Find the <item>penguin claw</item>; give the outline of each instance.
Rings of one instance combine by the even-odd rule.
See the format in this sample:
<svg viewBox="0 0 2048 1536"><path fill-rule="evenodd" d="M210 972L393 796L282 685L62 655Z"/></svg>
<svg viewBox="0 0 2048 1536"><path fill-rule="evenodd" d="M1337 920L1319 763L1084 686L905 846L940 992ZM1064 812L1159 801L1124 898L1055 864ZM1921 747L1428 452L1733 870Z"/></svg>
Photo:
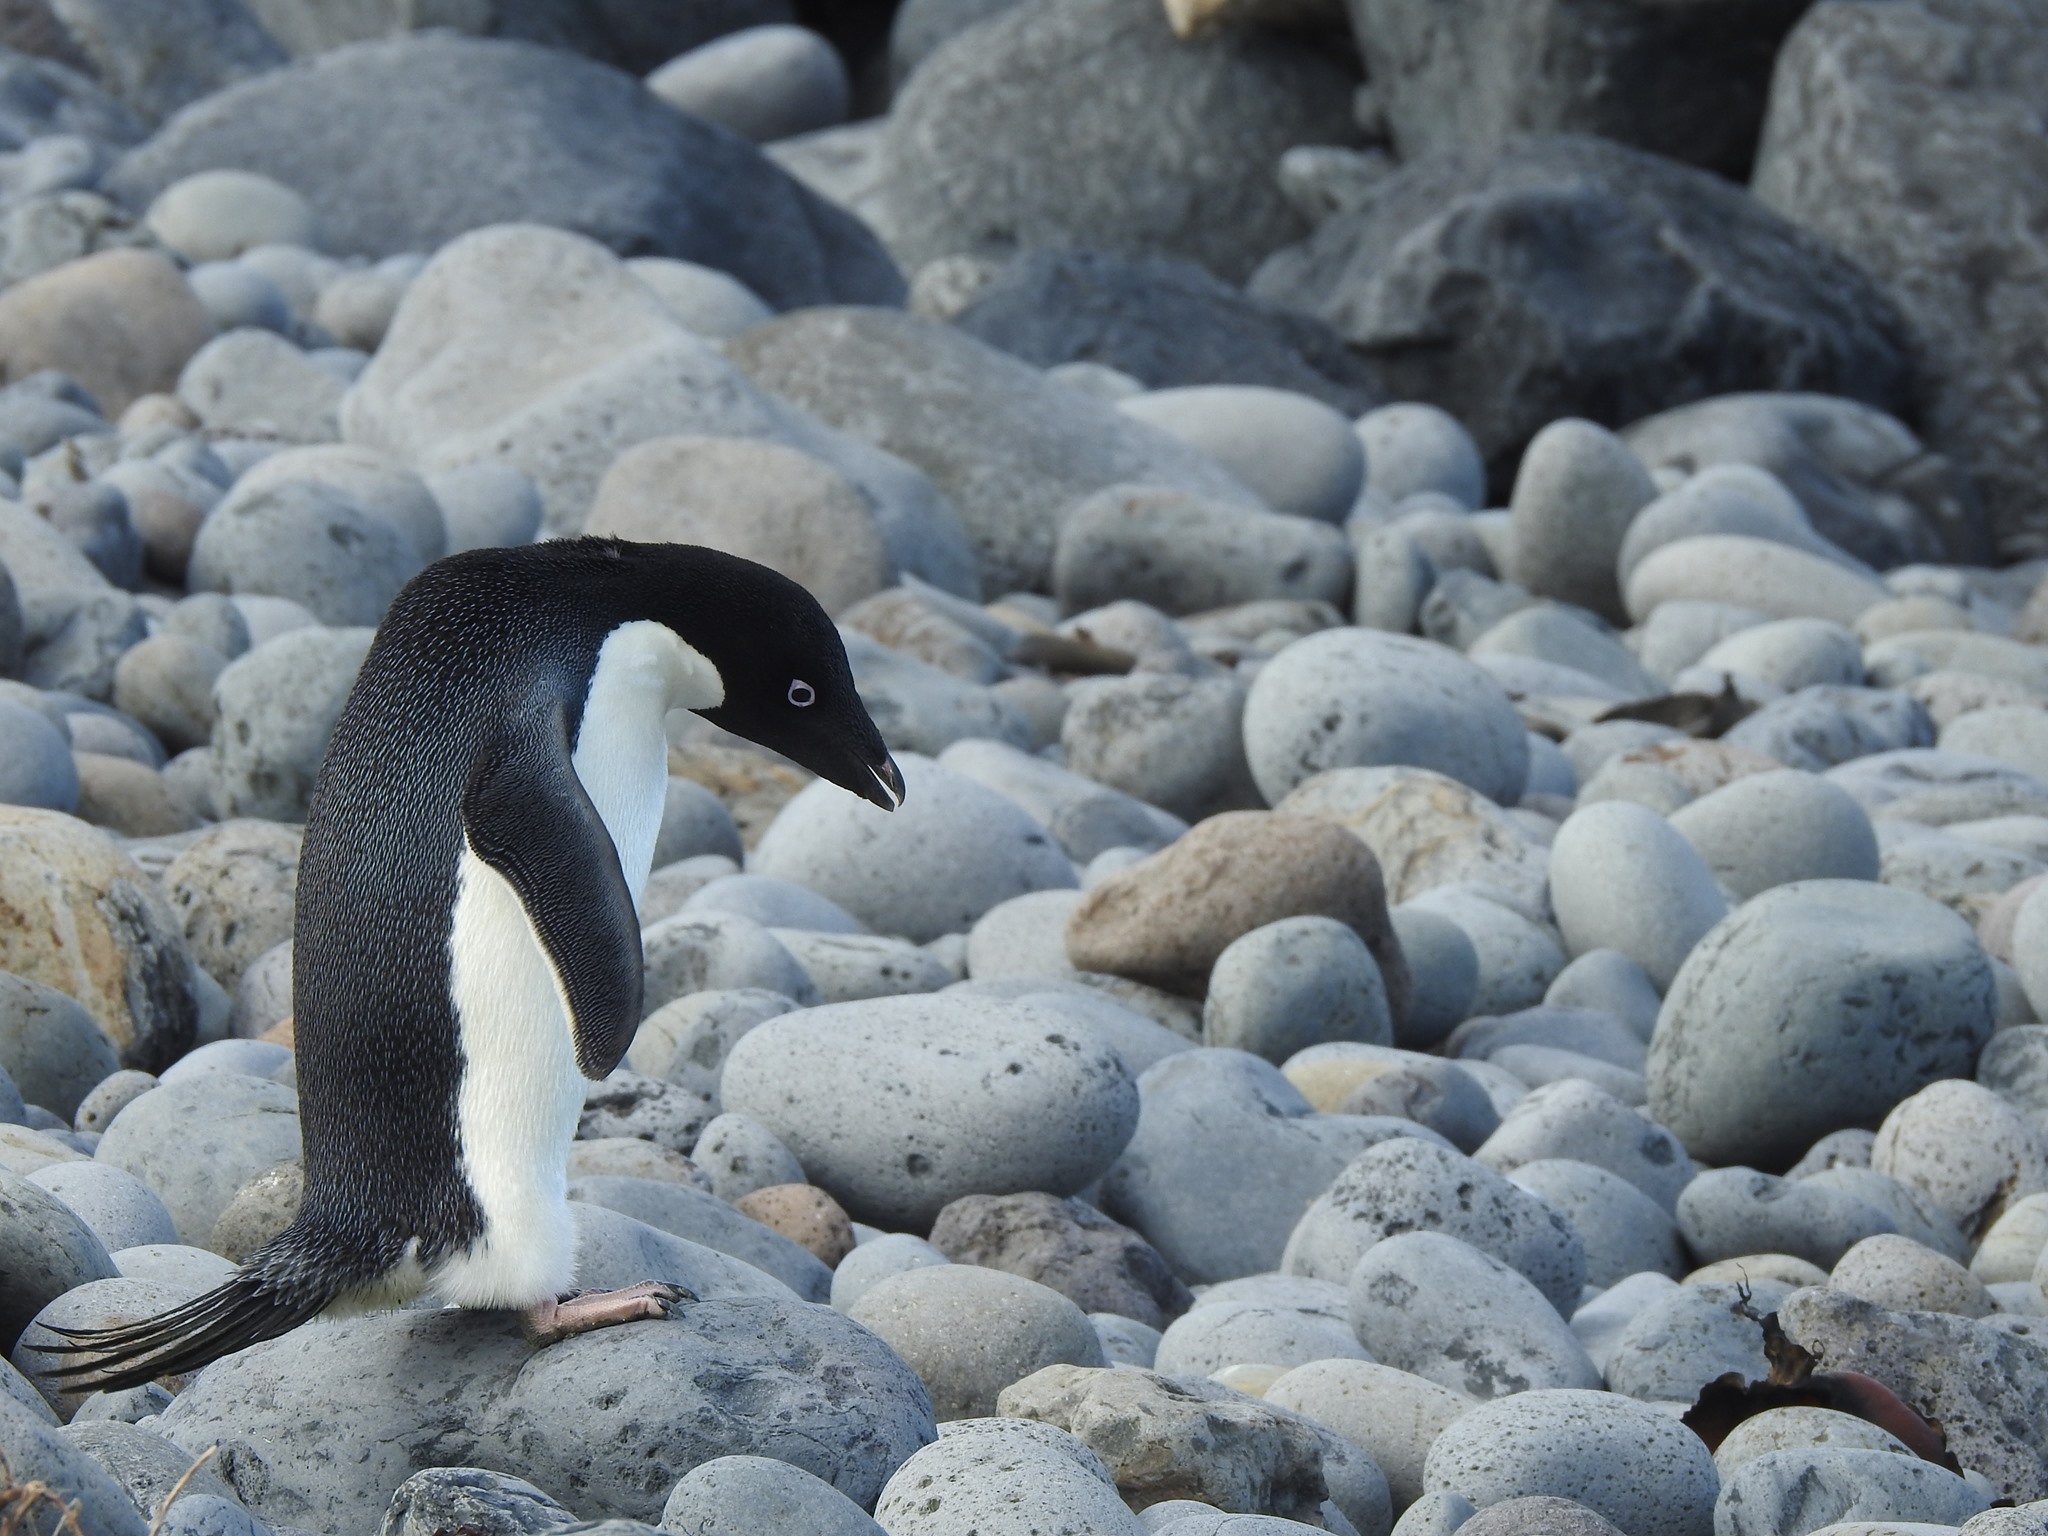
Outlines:
<svg viewBox="0 0 2048 1536"><path fill-rule="evenodd" d="M584 1332L621 1323L642 1320L663 1320L673 1317L682 1303L699 1300L688 1288L666 1282L650 1281L617 1290L570 1293L557 1299L539 1302L522 1313L522 1329L535 1346L544 1346Z"/></svg>

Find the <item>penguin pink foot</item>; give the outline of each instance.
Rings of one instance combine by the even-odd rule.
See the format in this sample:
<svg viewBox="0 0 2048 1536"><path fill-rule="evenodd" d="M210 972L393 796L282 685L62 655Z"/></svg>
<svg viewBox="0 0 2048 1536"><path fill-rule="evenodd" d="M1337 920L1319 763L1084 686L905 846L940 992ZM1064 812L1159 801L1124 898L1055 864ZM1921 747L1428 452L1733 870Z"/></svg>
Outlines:
<svg viewBox="0 0 2048 1536"><path fill-rule="evenodd" d="M651 1281L618 1290L574 1293L561 1298L542 1301L522 1311L522 1329L535 1346L544 1346L581 1333L629 1321L666 1319L674 1315L677 1304L698 1299L681 1286Z"/></svg>

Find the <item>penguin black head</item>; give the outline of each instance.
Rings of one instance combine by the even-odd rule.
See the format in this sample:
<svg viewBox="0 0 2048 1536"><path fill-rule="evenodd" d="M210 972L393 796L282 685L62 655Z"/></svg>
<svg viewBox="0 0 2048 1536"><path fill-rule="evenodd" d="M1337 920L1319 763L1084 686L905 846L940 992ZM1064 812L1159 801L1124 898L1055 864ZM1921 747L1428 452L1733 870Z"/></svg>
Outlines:
<svg viewBox="0 0 2048 1536"><path fill-rule="evenodd" d="M676 591L678 609L668 621L672 628L716 667L725 688L721 704L695 711L718 726L775 751L833 783L890 811L905 798L902 777L857 691L842 638L830 617L806 588L770 568L739 557L692 547L667 547L689 557L692 569Z"/></svg>

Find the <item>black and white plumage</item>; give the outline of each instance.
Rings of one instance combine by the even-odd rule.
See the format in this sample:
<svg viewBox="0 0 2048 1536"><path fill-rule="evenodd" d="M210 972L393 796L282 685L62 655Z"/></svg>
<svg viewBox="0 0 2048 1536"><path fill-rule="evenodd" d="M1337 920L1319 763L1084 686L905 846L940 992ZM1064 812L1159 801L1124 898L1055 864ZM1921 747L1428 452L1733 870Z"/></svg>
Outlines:
<svg viewBox="0 0 2048 1536"><path fill-rule="evenodd" d="M574 1236L565 1194L566 1162L587 1079L603 1078L622 1058L641 1019L642 961L636 904L650 867L667 785L666 711L688 708L891 810L901 799L901 778L857 694L837 629L805 589L763 566L709 549L588 538L460 554L433 564L401 592L384 619L337 724L310 801L297 885L293 995L306 1190L299 1216L223 1285L170 1312L124 1328L67 1333L59 1376L70 1390L117 1387L188 1371L333 1308L392 1304L424 1291L467 1307L550 1308L572 1279Z"/></svg>

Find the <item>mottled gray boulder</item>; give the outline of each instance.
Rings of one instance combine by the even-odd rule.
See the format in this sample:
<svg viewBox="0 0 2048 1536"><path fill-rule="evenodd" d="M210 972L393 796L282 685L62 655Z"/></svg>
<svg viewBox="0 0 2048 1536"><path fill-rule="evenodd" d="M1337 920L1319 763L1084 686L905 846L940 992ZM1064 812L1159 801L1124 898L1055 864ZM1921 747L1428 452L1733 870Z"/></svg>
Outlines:
<svg viewBox="0 0 2048 1536"><path fill-rule="evenodd" d="M1459 1239L1518 1270L1562 1314L1576 1305L1585 1280L1586 1256L1581 1240L1560 1212L1491 1169L1459 1153L1407 1136L1374 1145L1355 1158L1305 1212L1290 1239L1281 1265L1288 1273L1342 1283L1374 1244L1404 1232L1436 1231Z"/></svg>
<svg viewBox="0 0 2048 1536"><path fill-rule="evenodd" d="M268 1521L340 1536L360 1531L364 1509L384 1508L403 1481L461 1444L467 1458L518 1466L586 1515L656 1518L673 1484L691 1467L722 1454L768 1454L813 1472L861 1503L872 1500L896 1465L935 1434L927 1396L911 1372L873 1336L830 1311L789 1300L731 1298L686 1305L677 1320L608 1327L535 1352L506 1313L408 1310L307 1327L218 1363L180 1397L159 1423L163 1434L195 1453L220 1440L229 1481L251 1510ZM337 1435L361 1449L361 1456L332 1457Z"/></svg>
<svg viewBox="0 0 2048 1536"><path fill-rule="evenodd" d="M1163 1329L1194 1300L1158 1253L1136 1233L1106 1218L1086 1204L1033 1191L1006 1196L970 1195L954 1201L941 1211L931 1230L932 1245L953 1262L1003 1270L1036 1281L1061 1293L1089 1313L1111 1313Z"/></svg>
<svg viewBox="0 0 2048 1536"><path fill-rule="evenodd" d="M1902 1525L1956 1526L1985 1509L1989 1501L1983 1493L1954 1472L1914 1456L1900 1456L1888 1450L1821 1446L1776 1450L1752 1458L1728 1473L1717 1505L1716 1530L1728 1536L1779 1536L1864 1521L1881 1521L1895 1529Z"/></svg>
<svg viewBox="0 0 2048 1536"><path fill-rule="evenodd" d="M220 722L209 747L213 803L222 816L255 816L279 820L302 820L326 745L372 638L371 629L312 627L290 631L234 660L221 674L214 687Z"/></svg>
<svg viewBox="0 0 2048 1536"><path fill-rule="evenodd" d="M1131 1140L1139 1099L1127 1068L1110 1046L1078 1030L1057 1010L959 995L873 999L794 1013L756 1025L730 1050L720 1090L726 1107L764 1123L797 1156L811 1180L832 1193L854 1216L897 1227L921 1227L961 1195L1032 1190L1069 1194L1097 1179Z"/></svg>
<svg viewBox="0 0 2048 1536"><path fill-rule="evenodd" d="M1306 393L1354 416L1371 408L1378 398L1373 376L1328 326L1312 318L1249 298L1191 261L1119 256L1100 251L1029 248L1001 267L950 322L978 339L1042 368L1080 361L1112 367L1155 389L1213 383L1254 384Z"/></svg>
<svg viewBox="0 0 2048 1536"><path fill-rule="evenodd" d="M1907 405L1910 373L1902 325L1890 302L1848 261L1713 176L1611 142L1560 135L1517 140L1496 151L1449 153L1411 163L1368 191L1358 204L1326 220L1309 240L1267 259L1249 291L1321 316L1381 370L1390 397L1429 400L1449 410L1471 431L1497 479L1504 480L1522 444L1547 422L1576 414L1616 427L1675 405L1740 389L1806 389L1845 394L1896 412Z"/></svg>
<svg viewBox="0 0 2048 1536"><path fill-rule="evenodd" d="M408 1478L396 1489L384 1516L380 1536L433 1536L438 1530L474 1527L496 1536L537 1536L574 1523L576 1517L537 1487L509 1474L471 1467L431 1467Z"/></svg>
<svg viewBox="0 0 2048 1536"><path fill-rule="evenodd" d="M946 325L878 309L816 309L751 328L728 345L728 355L756 384L811 411L832 425L920 468L956 508L973 545L985 591L1043 590L1049 582L1055 541L1065 515L1083 496L1112 485L1143 481L1261 510L1255 499L1212 460Z"/></svg>
<svg viewBox="0 0 2048 1536"><path fill-rule="evenodd" d="M222 1213L238 1191L258 1174L301 1156L296 1094L282 1085L233 1071L198 1073L154 1089L125 1106L103 1136L95 1157L138 1178L157 1192L176 1223L182 1240L196 1246L206 1245Z"/></svg>
<svg viewBox="0 0 2048 1536"><path fill-rule="evenodd" d="M223 165L260 172L299 191L314 208L330 251L378 256L435 249L463 231L511 221L550 224L579 231L623 252L677 256L728 271L773 305L900 301L902 280L867 228L806 190L737 137L673 111L616 71L528 44L436 34L363 42L229 88L188 109L115 167L105 183L114 196L140 207L181 176ZM453 96L469 105L451 117L435 106Z"/></svg>
<svg viewBox="0 0 2048 1536"><path fill-rule="evenodd" d="M1650 1112L1700 1158L1783 1167L1829 1130L1875 1123L1900 1100L1937 1078L1967 1074L1995 1022L1995 996L1990 963L1967 924L1924 896L1861 882L1821 880L1776 887L1745 905L1706 935L1681 967L1666 999L1648 1062Z"/></svg>
<svg viewBox="0 0 2048 1536"><path fill-rule="evenodd" d="M1264 254L1299 235L1303 222L1273 179L1273 162L1295 144L1344 144L1358 137L1349 114L1350 81L1336 62L1258 29L1236 29L1193 48L1176 39L1161 8L1144 0L1060 0L1015 9L959 35L916 70L894 105L884 146L887 220L898 255L910 266L960 252L1005 254L1020 246L1058 247L1192 258L1229 281L1241 281ZM1166 99L1178 103L1173 115L1157 111Z"/></svg>
<svg viewBox="0 0 2048 1536"><path fill-rule="evenodd" d="M1409 1231L1385 1238L1366 1250L1349 1277L1350 1318L1356 1336L1375 1359L1484 1401L1546 1388L1590 1388L1599 1385L1600 1374L1565 1321L1532 1282L1506 1264L1448 1234L1435 1231Z"/></svg>
<svg viewBox="0 0 2048 1536"><path fill-rule="evenodd" d="M1694 1433L1658 1410L1613 1393L1562 1390L1524 1392L1474 1409L1447 1426L1430 1449L1423 1479L1430 1491L1459 1490L1483 1508L1516 1497L1538 1494L1575 1499L1635 1536L1707 1536L1715 1530L1715 1502L1720 1482L1710 1453Z"/></svg>
<svg viewBox="0 0 2048 1536"><path fill-rule="evenodd" d="M2048 379L2048 366L2019 341L2048 318L2038 286L2019 277L2048 252L2041 230L2048 194L2042 189L2040 137L2030 129L2048 98L2048 13L2039 2L1991 5L1981 0L1917 0L1904 6L1818 5L1792 33L1780 55L1752 186L1758 200L1827 240L1883 283L1915 325L1932 387L1924 420L1935 448L1952 456L1979 480L2002 546L2013 553L2038 551L2037 465L2048 437L2032 402Z"/></svg>
<svg viewBox="0 0 2048 1536"><path fill-rule="evenodd" d="M1348 10L1387 130L1404 162L1442 151L1493 147L1520 133L1573 132L1600 136L1740 178L1748 173L1777 46L1804 8L1805 0L1746 0L1704 7L1647 7L1627 0L1582 0L1537 10L1506 0L1449 10L1408 7L1399 0L1350 0Z"/></svg>

